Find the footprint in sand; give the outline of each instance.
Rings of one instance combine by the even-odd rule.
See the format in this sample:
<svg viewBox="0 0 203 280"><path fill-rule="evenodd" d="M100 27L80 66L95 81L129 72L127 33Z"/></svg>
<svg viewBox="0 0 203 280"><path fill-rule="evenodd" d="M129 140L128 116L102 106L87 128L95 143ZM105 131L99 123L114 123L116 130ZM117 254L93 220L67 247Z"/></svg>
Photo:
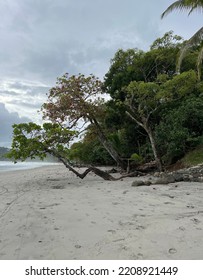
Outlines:
<svg viewBox="0 0 203 280"><path fill-rule="evenodd" d="M114 234L117 232L114 230L110 230L112 229L108 230L108 232L112 232L110 233Z"/></svg>
<svg viewBox="0 0 203 280"><path fill-rule="evenodd" d="M185 231L185 227L181 226L180 225L179 230L184 231Z"/></svg>
<svg viewBox="0 0 203 280"><path fill-rule="evenodd" d="M142 253L138 253L137 256L138 259L143 259L144 255Z"/></svg>
<svg viewBox="0 0 203 280"><path fill-rule="evenodd" d="M124 239L126 238L121 238L119 239L114 240L111 242L118 242L126 240Z"/></svg>
<svg viewBox="0 0 203 280"><path fill-rule="evenodd" d="M124 193L122 194L125 194L130 191L127 190L122 192Z"/></svg>
<svg viewBox="0 0 203 280"><path fill-rule="evenodd" d="M174 205L174 203L170 202L164 202L164 204L169 204Z"/></svg>
<svg viewBox="0 0 203 280"><path fill-rule="evenodd" d="M173 254L177 253L177 250L175 248L171 248L167 251L171 254Z"/></svg>
<svg viewBox="0 0 203 280"><path fill-rule="evenodd" d="M145 227L141 225L140 225L136 227L136 230L140 230L145 229Z"/></svg>
<svg viewBox="0 0 203 280"><path fill-rule="evenodd" d="M196 224L199 224L200 222L197 218L194 218L190 220L192 221Z"/></svg>
<svg viewBox="0 0 203 280"><path fill-rule="evenodd" d="M115 202L111 203L114 205L119 205L121 203Z"/></svg>

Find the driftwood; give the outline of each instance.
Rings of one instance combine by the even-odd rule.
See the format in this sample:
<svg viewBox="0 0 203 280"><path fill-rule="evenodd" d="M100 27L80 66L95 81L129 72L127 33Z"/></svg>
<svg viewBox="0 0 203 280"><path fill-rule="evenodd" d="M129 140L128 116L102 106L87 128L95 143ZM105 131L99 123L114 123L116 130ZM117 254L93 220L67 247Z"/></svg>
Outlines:
<svg viewBox="0 0 203 280"><path fill-rule="evenodd" d="M114 177L107 172L95 167L91 166L88 168L82 173L80 173L76 170L68 163L62 158L58 159L63 163L68 170L72 172L78 177L82 179L86 177L89 172L93 172L94 173L98 176L104 179L105 180L111 181L115 181L120 180L124 178L129 177L141 176L145 175L144 173L137 171L131 172L133 173L125 174L117 178Z"/></svg>

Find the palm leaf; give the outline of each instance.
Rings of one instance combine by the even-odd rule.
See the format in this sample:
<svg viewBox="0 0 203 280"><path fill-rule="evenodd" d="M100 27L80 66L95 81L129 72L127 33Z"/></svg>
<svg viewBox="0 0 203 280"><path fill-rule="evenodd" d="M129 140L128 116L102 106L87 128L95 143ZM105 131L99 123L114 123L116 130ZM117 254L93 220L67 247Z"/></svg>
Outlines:
<svg viewBox="0 0 203 280"><path fill-rule="evenodd" d="M162 19L170 13L174 11L174 10L178 10L182 11L185 10L189 10L188 16L189 15L196 9L203 10L203 1L201 0L196 0L191 1L183 0L179 0L177 1L176 1L172 4L162 13L161 17Z"/></svg>
<svg viewBox="0 0 203 280"><path fill-rule="evenodd" d="M183 60L187 52L187 50L193 46L196 46L201 44L203 40L203 27L201 27L189 40L185 42L184 46L181 48L177 64L176 71L178 73L180 73L180 68Z"/></svg>
<svg viewBox="0 0 203 280"><path fill-rule="evenodd" d="M203 10L203 1L201 0L197 0L193 2L196 2L194 3L193 3L192 7L188 15L190 15L195 9L199 9L200 11Z"/></svg>

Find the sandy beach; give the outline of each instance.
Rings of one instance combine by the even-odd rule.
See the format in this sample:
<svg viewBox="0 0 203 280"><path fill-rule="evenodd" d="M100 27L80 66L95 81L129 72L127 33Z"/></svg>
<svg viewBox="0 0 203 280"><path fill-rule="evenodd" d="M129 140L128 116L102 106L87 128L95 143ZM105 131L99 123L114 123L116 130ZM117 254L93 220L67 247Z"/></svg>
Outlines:
<svg viewBox="0 0 203 280"><path fill-rule="evenodd" d="M0 260L6 260L10 259L17 260L24 260L31 259L44 260L81 259L85 260L106 259L145 259L163 260L172 259L203 259L203 183L190 183L183 182L164 185L157 185L134 187L130 186L136 178L127 178L120 181L108 182L90 173L83 181L69 172L61 165L33 169L0 173Z"/></svg>

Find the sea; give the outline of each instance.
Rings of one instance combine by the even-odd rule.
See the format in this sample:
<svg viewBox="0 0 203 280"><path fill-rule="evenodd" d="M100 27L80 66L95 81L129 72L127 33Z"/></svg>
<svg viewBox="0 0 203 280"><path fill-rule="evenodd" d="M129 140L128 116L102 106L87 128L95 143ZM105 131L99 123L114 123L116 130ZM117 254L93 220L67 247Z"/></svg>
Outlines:
<svg viewBox="0 0 203 280"><path fill-rule="evenodd" d="M0 161L0 172L19 170L27 169L31 169L44 166L57 165L58 165L58 163L46 162L17 162L15 165L13 162L9 161Z"/></svg>

